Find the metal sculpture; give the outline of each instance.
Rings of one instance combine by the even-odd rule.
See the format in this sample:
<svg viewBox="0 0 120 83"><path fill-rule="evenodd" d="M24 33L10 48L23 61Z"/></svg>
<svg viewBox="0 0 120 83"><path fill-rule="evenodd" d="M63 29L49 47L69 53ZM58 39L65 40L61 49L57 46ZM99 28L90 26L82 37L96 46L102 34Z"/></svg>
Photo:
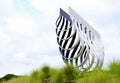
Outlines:
<svg viewBox="0 0 120 83"><path fill-rule="evenodd" d="M66 63L71 64L75 67L79 69L81 71L90 71L94 69L96 67L101 67L103 63L104 55L104 50L102 42L101 44L100 34L93 28L81 17L71 8L69 8L69 14L68 14L60 8L60 15L57 20L56 23L56 27L57 41L59 46L59 50L62 56L63 61Z"/></svg>

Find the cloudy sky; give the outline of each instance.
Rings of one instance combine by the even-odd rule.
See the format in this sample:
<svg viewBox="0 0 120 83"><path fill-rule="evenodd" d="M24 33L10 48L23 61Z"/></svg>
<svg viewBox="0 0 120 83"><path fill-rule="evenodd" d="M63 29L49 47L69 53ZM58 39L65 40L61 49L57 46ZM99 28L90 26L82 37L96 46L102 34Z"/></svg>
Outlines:
<svg viewBox="0 0 120 83"><path fill-rule="evenodd" d="M91 25L101 34L101 38L103 42L105 50L105 54L104 67L110 62L114 59L116 60L120 60L120 50L119 52L120 40L120 1L118 0L0 0L0 77L3 76L8 73L13 73L18 75L30 73L32 70L40 68L42 65L47 64L51 66L52 67L60 67L64 65L63 60L62 62L61 56L58 50L58 46L56 40L55 26L55 22L59 15L59 8L63 8L66 11L68 11L68 7L70 6L80 15Z"/></svg>

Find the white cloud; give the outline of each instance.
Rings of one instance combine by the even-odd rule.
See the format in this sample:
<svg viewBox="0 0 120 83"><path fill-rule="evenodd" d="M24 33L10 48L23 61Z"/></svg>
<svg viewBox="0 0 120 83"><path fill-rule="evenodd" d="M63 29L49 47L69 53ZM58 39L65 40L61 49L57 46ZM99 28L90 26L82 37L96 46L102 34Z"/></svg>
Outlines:
<svg viewBox="0 0 120 83"><path fill-rule="evenodd" d="M108 24L103 27L96 26L94 23L93 25L98 28L95 29L98 29L96 30L100 32L102 41L104 45L105 51L104 49L105 53L104 62L104 66L102 66L106 68L110 63L111 62L114 60L119 60L120 62L120 55L119 57L120 53L120 50L119 52L120 46L119 48L120 44L120 36L119 38L120 34L119 29L117 25L113 24Z"/></svg>
<svg viewBox="0 0 120 83"><path fill-rule="evenodd" d="M31 52L36 53L45 51L45 46L43 45L45 45L43 40L41 39L36 39L32 40L29 40L27 44L27 50Z"/></svg>
<svg viewBox="0 0 120 83"><path fill-rule="evenodd" d="M9 58L11 55L15 50L14 45L13 45L9 43L0 43L0 56L2 56L2 57L1 61L2 59L5 60L9 59Z"/></svg>
<svg viewBox="0 0 120 83"><path fill-rule="evenodd" d="M71 6L74 10L75 8L77 12L78 11L82 13L89 13L95 15L103 15L107 14L106 15L114 12L118 12L119 10L118 8L120 7L119 3L120 3L119 1L114 2L111 0L108 1L108 0L107 1L103 0L56 0L58 1L54 0L48 0L50 1L46 0L42 1L44 0L31 0L29 1L32 6L41 12L49 16L49 15L51 16L52 14L54 18L54 15L56 15L55 11L57 12L59 8L64 8L66 11L69 6Z"/></svg>
<svg viewBox="0 0 120 83"><path fill-rule="evenodd" d="M17 75L20 75L29 73L28 69L32 71L33 69L33 65L28 65L14 62L13 63L9 62L10 63L4 63L0 65L4 68L0 68L0 73L1 71L0 76L1 77L9 73Z"/></svg>
<svg viewBox="0 0 120 83"><path fill-rule="evenodd" d="M118 3L120 3L119 1L114 2L116 1L113 2L112 0L106 0L108 1L104 0L80 0L82 1L74 0L75 1L71 0L70 2L70 6L74 8L74 9L78 9L76 10L82 13L83 12L86 14L87 13L95 15L100 15L98 16L106 15L112 13L117 12L120 10L118 9L120 6Z"/></svg>
<svg viewBox="0 0 120 83"><path fill-rule="evenodd" d="M5 56L0 53L0 61L2 61L4 57Z"/></svg>
<svg viewBox="0 0 120 83"><path fill-rule="evenodd" d="M55 4L58 2L55 0L49 0L51 1L45 0L29 0L30 4L36 9L45 14L49 16L54 15L55 12L54 12L58 6L59 9L58 4Z"/></svg>
<svg viewBox="0 0 120 83"><path fill-rule="evenodd" d="M18 62L16 59L16 62L11 62L13 61L10 62L6 61L6 62L1 64L0 62L1 67L0 70L1 74L0 72L0 77L5 75L6 74L10 73L18 75L27 74L31 73L32 71L42 67L42 66L47 65L51 67L57 68L55 67L59 68L65 65L63 62L62 58L60 57L62 56L53 56L45 55L41 55L40 54L39 59L35 60L33 59L28 62L28 64L23 63L26 61L22 62Z"/></svg>
<svg viewBox="0 0 120 83"><path fill-rule="evenodd" d="M13 7L13 0L0 0L0 9L4 9L2 8L6 9L7 8L8 9L12 7Z"/></svg>
<svg viewBox="0 0 120 83"><path fill-rule="evenodd" d="M15 52L12 57L12 60L19 61L19 60L23 60L25 57L26 56L24 52L22 51L17 51L19 52Z"/></svg>
<svg viewBox="0 0 120 83"><path fill-rule="evenodd" d="M4 20L8 23L8 27L9 31L12 31L20 34L26 36L35 36L36 34L36 29L37 25L33 20L25 18L20 16L15 16L17 17L12 17L4 18Z"/></svg>
<svg viewBox="0 0 120 83"><path fill-rule="evenodd" d="M120 36L119 38L120 34L119 29L118 25L117 25L113 23L114 24L111 24L107 23L109 24L105 23L107 24L102 26L101 27L96 25L95 22L89 21L87 22L94 27L100 34L101 35L101 39L104 45L105 56L104 59L104 66L102 67L106 68L110 62L112 62L114 60L120 60L120 55L119 57L120 53L120 50L119 52L120 46L119 48L120 44Z"/></svg>
<svg viewBox="0 0 120 83"><path fill-rule="evenodd" d="M38 53L45 54L51 51L54 51L56 49L57 45L56 39L56 35L52 35L50 34L48 35L49 34L42 36L39 38L37 38L33 40L29 40L27 44L27 48L29 52Z"/></svg>
<svg viewBox="0 0 120 83"><path fill-rule="evenodd" d="M43 56L39 58L42 58L40 60L42 61L39 61L43 64L41 65L45 65L45 64L55 68L56 67L60 67L65 65L63 61L61 56L59 55L54 56L46 55L41 55Z"/></svg>
<svg viewBox="0 0 120 83"><path fill-rule="evenodd" d="M9 43L11 40L11 36L2 31L0 31L0 41L1 41L5 43Z"/></svg>

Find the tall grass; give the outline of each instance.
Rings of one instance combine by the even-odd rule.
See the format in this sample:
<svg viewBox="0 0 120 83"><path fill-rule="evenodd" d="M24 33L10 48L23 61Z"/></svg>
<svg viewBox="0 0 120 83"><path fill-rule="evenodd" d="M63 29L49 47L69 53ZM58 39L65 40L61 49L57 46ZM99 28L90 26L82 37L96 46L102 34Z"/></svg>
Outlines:
<svg viewBox="0 0 120 83"><path fill-rule="evenodd" d="M79 73L72 65L68 65L62 69L64 77L66 82L73 81L74 81L79 77Z"/></svg>
<svg viewBox="0 0 120 83"><path fill-rule="evenodd" d="M89 73L88 73L87 77L85 74L83 78L79 79L79 82L82 83L107 83L107 82L110 78L110 77L109 73L106 72L100 69L97 69L93 71Z"/></svg>
<svg viewBox="0 0 120 83"><path fill-rule="evenodd" d="M39 70L33 71L31 75L30 76L30 83L44 83L45 81L49 81L50 79L50 75L51 77L50 72L51 71L49 66L44 66Z"/></svg>
<svg viewBox="0 0 120 83"><path fill-rule="evenodd" d="M62 68L56 69L51 68L48 66L44 66L40 69L39 70L35 70L29 75L24 76L16 78L14 78L8 81L4 81L0 83L120 83L120 62L112 62L109 66L109 70L103 70L99 68L94 69L96 70L90 72L86 72L82 73L75 69L73 66L69 65L66 66Z"/></svg>
<svg viewBox="0 0 120 83"><path fill-rule="evenodd" d="M56 72L53 76L52 79L53 83L64 83L65 82L63 72L59 70L57 71Z"/></svg>
<svg viewBox="0 0 120 83"><path fill-rule="evenodd" d="M109 65L110 73L114 75L115 75L115 76L120 78L120 62L116 61L114 61Z"/></svg>
<svg viewBox="0 0 120 83"><path fill-rule="evenodd" d="M0 83L31 83L29 77L30 76L21 76L23 77L15 78L14 78L8 81L4 81Z"/></svg>
<svg viewBox="0 0 120 83"><path fill-rule="evenodd" d="M53 78L54 82L55 83L62 83L73 82L79 77L79 73L72 65L68 65L64 67L57 71L57 72L54 77L56 78ZM54 79L55 79L55 80L54 81Z"/></svg>

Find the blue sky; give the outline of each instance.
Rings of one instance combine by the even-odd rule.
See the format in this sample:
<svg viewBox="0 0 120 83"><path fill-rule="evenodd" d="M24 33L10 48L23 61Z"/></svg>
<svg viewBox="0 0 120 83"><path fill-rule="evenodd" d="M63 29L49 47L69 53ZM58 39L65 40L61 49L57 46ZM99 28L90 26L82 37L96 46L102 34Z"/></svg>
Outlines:
<svg viewBox="0 0 120 83"><path fill-rule="evenodd" d="M68 11L68 7L70 6L80 15L91 25L101 34L101 38L103 42L105 50L105 54L104 63L103 67L107 67L105 66L114 59L116 60L120 60L120 53L119 49L120 43L120 5L120 1L116 0L0 0L0 77L3 76L8 73L13 73L19 75L24 74L28 74L35 69L39 69L42 65L47 64L51 66L52 67L60 67L64 65L65 65L62 60L60 54L58 50L58 46L56 40L55 26L55 22L59 15L59 8L63 8L66 11Z"/></svg>

